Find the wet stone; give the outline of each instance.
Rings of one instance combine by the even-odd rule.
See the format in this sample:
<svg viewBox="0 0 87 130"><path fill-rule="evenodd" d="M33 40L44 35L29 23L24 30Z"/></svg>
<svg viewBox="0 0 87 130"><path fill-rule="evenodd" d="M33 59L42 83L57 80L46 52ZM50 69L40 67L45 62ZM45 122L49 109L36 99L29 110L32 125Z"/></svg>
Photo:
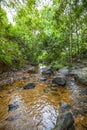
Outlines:
<svg viewBox="0 0 87 130"><path fill-rule="evenodd" d="M40 80L42 81L46 81L48 79L44 77L41 77Z"/></svg>
<svg viewBox="0 0 87 130"><path fill-rule="evenodd" d="M56 85L54 84L52 84L48 87L53 91L57 91L58 89Z"/></svg>
<svg viewBox="0 0 87 130"><path fill-rule="evenodd" d="M8 107L8 111L13 111L17 109L18 107L19 109L19 105L15 103L13 104L9 104Z"/></svg>
<svg viewBox="0 0 87 130"><path fill-rule="evenodd" d="M24 89L20 86L15 88L20 91Z"/></svg>
<svg viewBox="0 0 87 130"><path fill-rule="evenodd" d="M79 102L82 103L87 103L87 98L82 98L80 99L79 97Z"/></svg>
<svg viewBox="0 0 87 130"><path fill-rule="evenodd" d="M71 112L65 112L63 113L58 116L55 128L51 129L54 130L75 130L74 124L74 120Z"/></svg>
<svg viewBox="0 0 87 130"><path fill-rule="evenodd" d="M52 80L52 83L60 86L64 86L66 83L66 77L61 75L56 77Z"/></svg>
<svg viewBox="0 0 87 130"><path fill-rule="evenodd" d="M57 91L58 89L56 87L52 87L51 85L50 89L53 91Z"/></svg>
<svg viewBox="0 0 87 130"><path fill-rule="evenodd" d="M35 84L33 83L29 83L27 84L22 88L26 89L30 89L35 88Z"/></svg>
<svg viewBox="0 0 87 130"><path fill-rule="evenodd" d="M25 76L23 76L22 79L25 80L28 78Z"/></svg>
<svg viewBox="0 0 87 130"><path fill-rule="evenodd" d="M61 69L60 68L58 72L66 76L68 76L69 72L68 66L65 67Z"/></svg>
<svg viewBox="0 0 87 130"><path fill-rule="evenodd" d="M48 93L50 91L46 89L43 90L44 93Z"/></svg>
<svg viewBox="0 0 87 130"><path fill-rule="evenodd" d="M2 98L4 97L0 95L0 98Z"/></svg>
<svg viewBox="0 0 87 130"><path fill-rule="evenodd" d="M84 89L79 91L79 95L87 95L87 88Z"/></svg>
<svg viewBox="0 0 87 130"><path fill-rule="evenodd" d="M15 90L12 89L8 91L8 94L10 94Z"/></svg>
<svg viewBox="0 0 87 130"><path fill-rule="evenodd" d="M79 111L75 109L73 109L72 112L74 117L77 117L79 113Z"/></svg>
<svg viewBox="0 0 87 130"><path fill-rule="evenodd" d="M51 67L50 66L48 67L43 68L42 73L42 75L49 75L47 76L53 75L53 72Z"/></svg>
<svg viewBox="0 0 87 130"><path fill-rule="evenodd" d="M36 67L32 67L28 69L28 73L36 73L35 68Z"/></svg>
<svg viewBox="0 0 87 130"><path fill-rule="evenodd" d="M54 96L56 96L60 97L60 95L59 94L55 92L54 94L54 92L50 93Z"/></svg>
<svg viewBox="0 0 87 130"><path fill-rule="evenodd" d="M62 112L67 111L72 108L71 107L71 106L65 102L60 102L59 105L60 109Z"/></svg>
<svg viewBox="0 0 87 130"><path fill-rule="evenodd" d="M80 110L79 111L80 114L84 116L85 115L87 114L87 107L86 106L84 107Z"/></svg>

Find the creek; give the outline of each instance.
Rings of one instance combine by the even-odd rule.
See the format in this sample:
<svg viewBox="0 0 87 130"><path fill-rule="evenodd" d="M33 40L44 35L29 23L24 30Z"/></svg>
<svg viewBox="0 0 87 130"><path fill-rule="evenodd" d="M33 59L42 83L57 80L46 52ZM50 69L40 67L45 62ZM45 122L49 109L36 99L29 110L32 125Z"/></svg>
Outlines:
<svg viewBox="0 0 87 130"><path fill-rule="evenodd" d="M72 109L69 111L72 111L74 116L76 130L86 130L87 128L87 110L86 112L87 104L87 96L85 92L85 87L76 84L73 79L69 78L69 84L64 87L58 87L58 89L56 91L49 88L49 86L53 77L54 76L48 76L46 81L42 81L40 80L41 76L40 70L39 69L38 73L31 74L24 71L24 72L19 71L18 73L22 79L19 79L15 81L12 85L8 85L0 90L0 130L50 130L55 127L57 117L60 113L60 111L59 104L62 102L66 102L66 103L71 105ZM28 90L23 89L23 86L29 82L34 82L35 84L35 88L31 89L26 89ZM14 103L18 104L19 107L16 109L12 111L9 111L8 108L9 104L13 104Z"/></svg>

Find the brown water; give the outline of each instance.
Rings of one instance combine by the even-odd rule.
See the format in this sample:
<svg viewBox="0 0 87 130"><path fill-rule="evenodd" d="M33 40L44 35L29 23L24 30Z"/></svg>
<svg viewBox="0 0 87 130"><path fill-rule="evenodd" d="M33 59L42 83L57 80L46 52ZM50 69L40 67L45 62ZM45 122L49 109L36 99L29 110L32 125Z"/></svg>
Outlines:
<svg viewBox="0 0 87 130"><path fill-rule="evenodd" d="M69 87L63 88L58 88L58 90L56 91L52 91L48 86L49 83L51 78L49 78L47 82L41 81L39 79L41 75L39 74L32 74L22 73L20 72L21 75L30 77L29 78L29 79L24 80L20 80L16 81L12 86L8 85L5 89L1 90L0 91L0 130L50 130L55 127L57 117L60 112L59 107L59 103L61 102L65 102L71 105L73 105L73 108L82 110L84 106L87 107L87 104L83 104L79 103L79 99L77 99L82 97L80 96L79 98L78 92L83 89L83 87L75 85L74 83L71 83ZM75 120L76 130L86 130L87 126L87 114L83 115L79 113L74 119ZM34 89L25 90L21 88L28 82L35 82L36 86ZM13 111L8 112L8 105L14 103L16 101L19 106L19 108ZM15 117L13 116L18 115L18 119L16 120L10 121L6 120L9 116ZM9 94L9 90L12 90L13 92ZM84 96L85 100L87 97L85 94ZM47 93L44 92L44 90L47 90Z"/></svg>

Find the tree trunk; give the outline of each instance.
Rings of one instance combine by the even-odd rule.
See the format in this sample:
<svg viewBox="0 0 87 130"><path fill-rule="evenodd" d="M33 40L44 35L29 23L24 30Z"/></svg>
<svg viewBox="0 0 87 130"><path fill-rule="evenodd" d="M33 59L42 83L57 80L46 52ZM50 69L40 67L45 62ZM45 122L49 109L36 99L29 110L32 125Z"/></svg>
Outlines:
<svg viewBox="0 0 87 130"><path fill-rule="evenodd" d="M70 2L69 6L70 4L70 9L69 20L70 24L69 22L70 26L70 31L69 44L69 61L71 65L72 61L72 14L71 10L72 6L71 8L72 4L71 6L71 0Z"/></svg>

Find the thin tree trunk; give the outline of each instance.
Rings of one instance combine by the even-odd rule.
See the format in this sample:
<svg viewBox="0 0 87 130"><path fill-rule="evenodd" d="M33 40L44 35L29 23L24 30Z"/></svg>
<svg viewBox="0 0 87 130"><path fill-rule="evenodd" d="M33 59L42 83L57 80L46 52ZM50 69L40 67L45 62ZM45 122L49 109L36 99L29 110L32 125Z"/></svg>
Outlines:
<svg viewBox="0 0 87 130"><path fill-rule="evenodd" d="M70 39L69 44L70 42L69 47L69 60L71 65L72 61L72 19L71 6L71 0L70 2L70 12L69 16L70 28L70 36L69 41Z"/></svg>
<svg viewBox="0 0 87 130"><path fill-rule="evenodd" d="M77 47L76 51L76 55L78 59L79 57L79 40L78 29L78 25L76 21L76 36L77 42L76 40L77 44L76 49Z"/></svg>

